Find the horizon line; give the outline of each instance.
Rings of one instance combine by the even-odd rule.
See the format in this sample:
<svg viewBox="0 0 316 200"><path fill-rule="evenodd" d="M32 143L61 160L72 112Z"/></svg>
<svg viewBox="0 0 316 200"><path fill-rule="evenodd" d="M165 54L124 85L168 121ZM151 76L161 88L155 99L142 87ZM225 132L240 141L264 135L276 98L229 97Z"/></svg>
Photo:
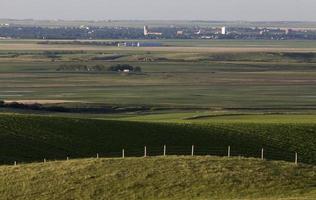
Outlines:
<svg viewBox="0 0 316 200"><path fill-rule="evenodd" d="M177 21L182 22L180 21L199 22L268 22L273 23L277 22L292 23L302 23L306 22L311 23L316 23L316 20L221 20L201 19L44 19L26 18L0 18L0 20L4 20L21 21L70 21L82 21L87 22L91 21L96 22L109 22L114 21L112 22L119 21L166 21L164 22L173 21Z"/></svg>

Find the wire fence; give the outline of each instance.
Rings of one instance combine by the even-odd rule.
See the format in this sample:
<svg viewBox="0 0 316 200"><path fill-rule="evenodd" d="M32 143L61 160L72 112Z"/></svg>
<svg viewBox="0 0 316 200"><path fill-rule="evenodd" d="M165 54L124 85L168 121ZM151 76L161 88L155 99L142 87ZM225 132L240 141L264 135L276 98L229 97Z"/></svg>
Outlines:
<svg viewBox="0 0 316 200"><path fill-rule="evenodd" d="M144 157L167 156L208 156L231 157L235 157L258 158L264 160L279 160L291 162L295 163L297 165L299 161L299 154L296 152L285 151L277 149L261 148L256 149L252 148L234 148L233 146L221 147L209 147L193 145L189 146L170 146L164 145L162 146L149 146L128 148L124 148L118 151L112 152L105 152L92 154L78 155L68 155L61 159L60 157L57 159L47 158L43 158L42 162L46 162L49 160L67 160L88 157L101 158L115 158L138 157ZM14 161L14 165L26 162L20 161Z"/></svg>

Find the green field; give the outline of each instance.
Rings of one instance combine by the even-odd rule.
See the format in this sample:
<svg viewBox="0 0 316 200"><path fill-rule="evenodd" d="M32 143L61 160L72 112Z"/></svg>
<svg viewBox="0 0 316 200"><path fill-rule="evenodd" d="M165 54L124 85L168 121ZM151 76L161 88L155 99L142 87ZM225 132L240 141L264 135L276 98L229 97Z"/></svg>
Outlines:
<svg viewBox="0 0 316 200"><path fill-rule="evenodd" d="M162 134L170 133L171 125L163 122L173 121L178 130L174 134L200 131L206 134L212 132L228 134L247 133L245 137L255 137L255 141L248 155L257 155L257 151L264 145L270 145L274 148L279 148L293 152L298 151L304 155L303 160L313 161L314 149L313 136L304 134L314 134L314 124L316 104L316 55L313 42L301 41L225 41L169 40L161 41L170 46L159 48L122 48L87 45L80 46L69 44L40 44L35 40L5 40L0 42L0 100L26 103L31 102L39 103L49 107L69 108L65 112L5 107L1 107L0 112L53 115L83 118L121 120L113 124L124 123L126 127L135 126L135 133L146 132L140 127L154 125L158 127L148 129L159 129L152 138L156 138L157 142L148 142L148 145L162 145L168 143L167 139L157 140ZM105 149L98 148L86 149L76 153L67 143L62 136L58 142L47 141L38 148L53 148L45 154L37 154L35 159L32 152L28 160L41 159L45 156L63 157L67 154L77 154L81 157L99 152L119 151L125 146L131 145L123 142L106 145ZM67 67L80 65L91 66L100 65L105 69L116 64L127 64L141 67L142 73L111 73L107 71L77 71ZM53 122L35 125L40 127L33 130L32 126L23 126L19 129L13 119L14 126L9 125L9 131L21 134L40 134ZM74 133L73 119L69 119L69 124L56 124L59 130L50 129L43 132L55 135L56 133L65 134ZM94 133L100 136L102 131L119 132L115 128L109 129L104 125L113 121L87 121L92 124L97 123L101 130ZM292 144L297 136L311 138L308 149L303 149L307 144ZM31 120L42 120L42 117L15 116L25 124L37 124ZM237 135L227 141L225 137L216 145L225 148L235 140ZM269 140L269 132L276 133L279 144L275 145ZM177 144L173 140L172 145L192 145L194 136L189 136L186 142ZM291 132L295 137L282 140L287 131ZM237 141L244 140L239 148L248 148L242 135ZM79 134L90 139L88 128ZM14 153L12 159L10 156L6 159L11 162L15 159L23 159ZM147 144L146 140L134 144L140 148ZM1 120L12 120L13 116L4 116ZM54 145L58 146L61 154L55 152ZM93 146L95 140L91 140L87 146ZM203 145L209 144L200 136ZM62 66L66 66L65 70L58 70ZM194 125L183 125L183 123L194 123ZM205 44L209 48L198 47ZM211 124L210 130L204 128ZM6 130L8 125L3 121ZM29 140L36 143L41 141ZM265 123L270 120L271 124ZM259 140L256 134L260 135Z"/></svg>
<svg viewBox="0 0 316 200"><path fill-rule="evenodd" d="M316 50L314 41L228 41L164 40L163 47L137 48L122 48L93 45L55 44L40 44L35 40L2 40L0 44L0 165L0 196L4 199L207 199L272 200L316 199L316 168ZM127 73L108 71L111 66L125 64L141 68L141 72ZM166 157L161 157L166 144ZM190 157L193 144L195 157ZM145 145L148 158L143 158ZM299 165L295 165L295 155L297 155ZM124 148L125 159L121 159ZM227 159L229 148L231 157ZM263 152L264 160L259 160Z"/></svg>
<svg viewBox="0 0 316 200"><path fill-rule="evenodd" d="M295 155L294 151L299 153L299 162L316 163L315 135L316 131L315 116L290 116L284 118L276 115L267 115L266 119L254 116L245 116L240 118L231 116L215 116L210 119L184 119L172 117L174 121L169 122L153 118L149 121L144 119L131 117L114 120L72 118L7 114L0 116L0 140L1 144L0 159L4 163L39 161L45 159L64 159L68 156L77 158L90 157L95 157L97 153L106 157L120 157L124 148L127 156L142 156L146 145L148 150L148 155L163 155L163 144L168 146L168 154L181 155L191 155L191 145L195 145L196 155L212 155L227 156L227 146L231 146L231 156L261 157L261 148L265 148L265 157L269 159L286 160L294 163Z"/></svg>
<svg viewBox="0 0 316 200"><path fill-rule="evenodd" d="M220 148L224 153L228 145L234 146L235 154L257 156L261 148L265 146L277 151L286 151L290 154L283 157L293 162L293 152L298 151L302 156L302 161L314 162L315 149L314 132L316 101L316 54L313 49L315 43L304 41L200 41L193 40L163 41L171 47L143 49L139 48L121 48L87 45L83 47L70 44L49 44L42 46L35 40L3 40L0 44L0 100L42 103L49 107L57 106L70 109L69 111L57 112L7 107L0 108L1 112L50 115L70 117L65 124L63 118L49 118L5 115L1 117L3 130L9 133L3 141L9 140L8 144L21 145L22 150L16 151L23 154L31 151L30 155L20 155L15 152L3 153L4 161L12 162L15 160L30 161L46 157L63 158L67 155L81 157L102 153L120 152L122 148L142 149L144 145L152 145L154 149L166 144L188 148L194 143L202 148ZM142 72L126 74L103 71L78 71L68 70L67 66L85 65L89 66L100 65L106 68L116 64L127 64L141 67ZM33 138L48 133L53 139L29 139L25 134ZM91 128L77 128L77 121L72 117L77 117L81 121ZM213 47L212 51L205 52L202 44ZM217 51L216 47L231 50L227 52ZM14 50L5 50L4 45L11 46ZM17 143L11 133L16 133L18 136ZM13 151L12 148L3 147L4 151ZM145 133L150 134L148 140L143 137ZM66 66L65 70L59 71L60 66ZM119 137L128 134L124 141ZM70 146L73 140L80 143ZM180 46L190 46L181 50ZM45 50L33 50L40 47ZM310 48L310 52L301 52ZM79 134L82 140L74 134ZM81 141L91 141L85 144ZM110 135L103 135L106 131ZM188 51L191 47L194 51Z"/></svg>
<svg viewBox="0 0 316 200"><path fill-rule="evenodd" d="M60 200L67 199L177 199L182 199L253 200L311 200L316 198L315 175L316 167L307 165L296 166L290 163L263 161L252 159L248 159L208 157L157 157L153 158L98 159L71 160L60 162L52 162L12 166L0 166L0 194L3 199L56 199Z"/></svg>
<svg viewBox="0 0 316 200"><path fill-rule="evenodd" d="M233 109L270 110L297 112L310 112L315 110L316 90L315 86L316 66L316 55L313 42L301 41L208 41L204 42L192 40L184 41L163 41L167 44L176 47L148 48L126 48L104 47L84 45L83 49L74 45L45 45L38 50L31 49L39 46L36 41L3 41L0 46L0 100L63 100L91 104L95 103L118 106L133 106L164 107L179 109ZM56 71L61 66L66 65L101 65L105 67L121 63L142 67L143 74L127 74L100 72ZM213 49L209 52L199 45L207 45ZM57 57L53 59L49 57L49 52L55 53ZM10 46L13 50L4 50ZM190 47L182 49L181 45ZM226 49L223 53L221 48ZM26 49L22 50L24 45Z"/></svg>

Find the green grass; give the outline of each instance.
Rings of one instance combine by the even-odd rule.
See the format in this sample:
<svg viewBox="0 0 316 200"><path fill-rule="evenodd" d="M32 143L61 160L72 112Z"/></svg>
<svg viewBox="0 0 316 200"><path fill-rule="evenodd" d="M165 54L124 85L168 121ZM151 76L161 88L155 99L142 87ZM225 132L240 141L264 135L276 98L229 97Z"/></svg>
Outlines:
<svg viewBox="0 0 316 200"><path fill-rule="evenodd" d="M60 200L67 199L179 199L207 199L222 200L226 199L245 200L304 200L311 200L316 198L316 170L315 166L303 165L296 166L292 163L263 161L254 159L206 157L173 157L137 158L113 159L88 159L41 163L13 166L0 166L0 194L2 199L56 199Z"/></svg>
<svg viewBox="0 0 316 200"><path fill-rule="evenodd" d="M178 112L155 114L135 115L124 115L118 116L114 118L116 116L109 116L105 115L104 118L107 119L111 118L116 119L132 121L137 121L160 122L176 122L183 123L187 122L196 123L203 123L201 124L210 123L244 123L279 124L286 124L291 123L295 124L306 123L316 123L316 115L312 114L270 114L255 113L257 112L251 113L235 112L219 111L215 112L207 111L201 111L199 112ZM98 118L102 119L102 115Z"/></svg>
<svg viewBox="0 0 316 200"><path fill-rule="evenodd" d="M52 99L124 105L140 105L182 107L233 108L255 108L262 109L267 108L289 110L300 110L315 109L315 86L314 81L316 67L312 64L278 64L269 63L265 64L217 63L169 62L165 63L132 63L132 65L141 66L146 75L131 75L83 73L56 73L57 63L38 62L24 63L0 63L0 98L7 100L36 99Z"/></svg>
<svg viewBox="0 0 316 200"><path fill-rule="evenodd" d="M77 102L61 104L70 107L90 107L102 105L124 107L148 106L151 111L114 114L46 113L28 110L1 109L1 112L43 113L47 116L35 115L0 114L0 164L12 164L17 161L19 166L0 166L0 196L5 199L208 199L292 199L315 199L315 167L307 165L294 166L294 151L298 153L299 163L316 164L316 130L315 99L316 95L314 54L303 54L255 53L248 54L236 53L216 54L197 52L148 52L133 49L103 50L98 47L92 51L69 54L62 54L60 59L53 62L38 51L12 51L9 56L7 50L0 51L0 99L11 100L68 100ZM215 41L171 41L162 41L176 46L188 46L237 47L254 46L260 48L314 48L314 42L293 41L289 42ZM55 72L61 64L79 64L99 64L110 66L114 63L127 63L143 68L144 75L130 75L99 73L77 73ZM142 157L145 145L149 156L157 156L163 154L163 145L167 145L167 155L191 155L191 145L195 145L195 155L227 156L227 146L231 146L231 156L260 157L263 147L266 160L284 160L292 163L263 161L248 159L208 157L153 157L146 159L130 157ZM125 56L115 61L91 61L90 59L103 53L120 54ZM124 147L127 159L97 159L71 160L76 158L95 157L97 153L103 157L120 157ZM66 162L52 162L37 164L19 164L47 160L65 160L68 155L72 159ZM153 62L140 61L148 56ZM13 53L23 53L16 57L11 57ZM37 41L26 41L30 46ZM23 46L24 41L15 41ZM154 61L163 57L167 60Z"/></svg>
<svg viewBox="0 0 316 200"><path fill-rule="evenodd" d="M36 45L36 41L13 40L15 41L5 41L3 45L17 44L22 45L10 50L4 49L0 51L0 100L26 100L30 99L47 100L59 100L78 101L88 103L101 103L119 106L135 106L146 105L150 107L188 108L225 109L249 109L282 111L296 111L307 112L315 109L316 88L314 78L316 76L315 53L289 53L276 51L268 52L192 52L188 49L182 52L173 51L167 48L165 51L143 50L136 48L101 48L82 52L77 50L78 47L73 45L74 51L58 51L58 48L70 46L62 45L56 47L60 57L53 62L47 56L44 50L21 50L23 45ZM184 40L163 40L162 42L176 46L189 46L199 51L201 45L226 48L235 47L245 49L255 47L264 49L269 46L287 48L299 51L300 48L306 48L316 46L310 41L218 41ZM140 75L129 75L101 73L56 72L60 65L75 65L79 64L90 65L103 65L107 67L119 63L124 63L141 67L144 74ZM115 54L124 56L118 59L102 61L91 60L95 57ZM49 50L53 45L49 45L42 48Z"/></svg>
<svg viewBox="0 0 316 200"><path fill-rule="evenodd" d="M124 147L127 156L142 156L144 145L148 146L148 155L161 155L163 151L163 144L168 146L168 154L187 155L191 154L191 145L195 145L196 154L205 155L209 154L227 156L227 148L230 144L232 150L231 154L235 156L241 155L255 157L260 157L261 148L265 148L265 157L269 159L279 159L294 162L294 151L298 152L300 162L311 163L316 163L316 154L315 143L316 125L312 119L297 123L290 120L282 119L277 123L277 116L269 116L275 121L262 123L260 119L251 121L250 117L245 121L238 121L221 120L209 121L181 120L169 122L154 120L145 122L145 120L137 119L106 120L71 118L23 115L0 115L0 159L2 163L25 162L31 162L45 158L50 159L63 159L67 156L80 158L94 156L98 153L104 156L121 156L121 152Z"/></svg>

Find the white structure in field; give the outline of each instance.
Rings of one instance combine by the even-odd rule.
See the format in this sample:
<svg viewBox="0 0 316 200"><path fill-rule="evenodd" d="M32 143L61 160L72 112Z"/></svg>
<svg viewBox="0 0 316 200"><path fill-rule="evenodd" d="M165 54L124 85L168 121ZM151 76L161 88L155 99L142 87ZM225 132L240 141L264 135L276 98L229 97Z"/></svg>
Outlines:
<svg viewBox="0 0 316 200"><path fill-rule="evenodd" d="M161 36L162 34L163 33L157 32L150 32L148 26L144 26L144 36L153 35Z"/></svg>
<svg viewBox="0 0 316 200"><path fill-rule="evenodd" d="M123 72L125 73L129 73L131 71L128 69L124 69Z"/></svg>
<svg viewBox="0 0 316 200"><path fill-rule="evenodd" d="M221 33L222 35L226 35L226 27L222 27L221 29Z"/></svg>

